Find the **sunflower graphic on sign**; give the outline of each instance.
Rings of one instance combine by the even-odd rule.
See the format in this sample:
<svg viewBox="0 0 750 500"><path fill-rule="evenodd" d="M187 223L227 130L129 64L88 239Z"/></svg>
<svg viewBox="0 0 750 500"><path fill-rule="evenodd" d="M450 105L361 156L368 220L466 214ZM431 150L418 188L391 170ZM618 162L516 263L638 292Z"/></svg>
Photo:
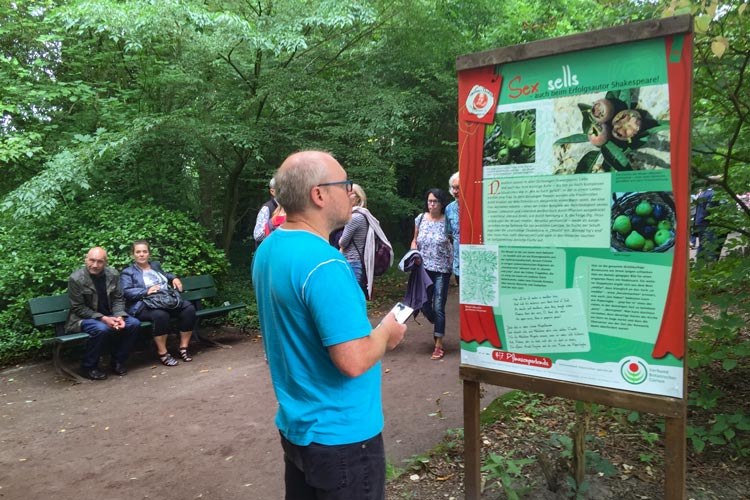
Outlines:
<svg viewBox="0 0 750 500"><path fill-rule="evenodd" d="M623 379L628 383L632 385L638 385L646 381L648 377L648 370L646 362L642 359L637 357L628 357L623 360L620 365L620 373Z"/></svg>

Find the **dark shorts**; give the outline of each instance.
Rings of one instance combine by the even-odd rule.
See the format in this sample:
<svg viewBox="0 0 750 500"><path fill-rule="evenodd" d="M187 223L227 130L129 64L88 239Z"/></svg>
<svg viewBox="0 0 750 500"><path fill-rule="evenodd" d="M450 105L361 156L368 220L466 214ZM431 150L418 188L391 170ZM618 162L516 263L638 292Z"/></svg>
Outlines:
<svg viewBox="0 0 750 500"><path fill-rule="evenodd" d="M385 454L382 433L372 438L361 442L343 445L329 446L315 443L305 446L294 445L281 435L281 443L284 451L286 500L385 500Z"/></svg>

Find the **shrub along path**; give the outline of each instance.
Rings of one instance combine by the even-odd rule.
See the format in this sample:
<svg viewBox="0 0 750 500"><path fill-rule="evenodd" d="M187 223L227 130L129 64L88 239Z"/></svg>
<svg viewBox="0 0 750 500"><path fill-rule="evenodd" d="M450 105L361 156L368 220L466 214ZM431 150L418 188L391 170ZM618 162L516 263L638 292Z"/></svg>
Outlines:
<svg viewBox="0 0 750 500"><path fill-rule="evenodd" d="M270 500L283 498L282 455L273 421L276 406L260 340L225 328L214 333L232 349L203 348L196 351L193 362L169 368L157 363L151 345L134 355L127 376L76 385L56 377L51 362L12 367L0 371L0 499L53 497L61 500L140 499L154 498L159 500L200 498L216 500L247 498ZM463 426L462 389L458 375L459 355L457 293L453 287L448 302L446 356L442 361L431 361L432 344L431 325L410 322L405 342L386 356L382 366L386 448L389 462L401 468L404 459L426 452L441 441L446 430ZM486 404L504 391L500 387L487 386Z"/></svg>

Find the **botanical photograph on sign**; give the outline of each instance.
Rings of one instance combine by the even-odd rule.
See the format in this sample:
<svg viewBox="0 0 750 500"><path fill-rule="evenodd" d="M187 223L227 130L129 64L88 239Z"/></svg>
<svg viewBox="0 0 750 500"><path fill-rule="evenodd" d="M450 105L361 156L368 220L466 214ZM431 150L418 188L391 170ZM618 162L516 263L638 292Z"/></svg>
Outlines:
<svg viewBox="0 0 750 500"><path fill-rule="evenodd" d="M532 109L501 113L497 114L493 123L486 127L483 154L483 166L534 163L536 156L535 152L536 138L536 111Z"/></svg>
<svg viewBox="0 0 750 500"><path fill-rule="evenodd" d="M675 208L672 192L629 192L627 193L613 193L613 198L611 214L611 249L615 252L667 252L673 249L675 237Z"/></svg>
<svg viewBox="0 0 750 500"><path fill-rule="evenodd" d="M556 162L555 174L588 173L658 169L670 167L670 150L668 92L666 85L655 86L607 92L604 96L593 94L560 99L555 102L555 137L561 137L554 142Z"/></svg>

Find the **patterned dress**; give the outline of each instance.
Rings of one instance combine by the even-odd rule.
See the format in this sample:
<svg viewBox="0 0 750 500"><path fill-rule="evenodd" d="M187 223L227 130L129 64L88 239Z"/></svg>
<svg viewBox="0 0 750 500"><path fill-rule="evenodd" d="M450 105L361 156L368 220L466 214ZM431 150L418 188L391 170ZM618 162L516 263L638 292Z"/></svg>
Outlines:
<svg viewBox="0 0 750 500"><path fill-rule="evenodd" d="M418 229L417 244L417 248L422 255L424 268L429 271L451 274L452 271L453 255L453 249L445 229L445 222L443 218L438 221L430 221L425 218L423 213L415 218L415 224Z"/></svg>

